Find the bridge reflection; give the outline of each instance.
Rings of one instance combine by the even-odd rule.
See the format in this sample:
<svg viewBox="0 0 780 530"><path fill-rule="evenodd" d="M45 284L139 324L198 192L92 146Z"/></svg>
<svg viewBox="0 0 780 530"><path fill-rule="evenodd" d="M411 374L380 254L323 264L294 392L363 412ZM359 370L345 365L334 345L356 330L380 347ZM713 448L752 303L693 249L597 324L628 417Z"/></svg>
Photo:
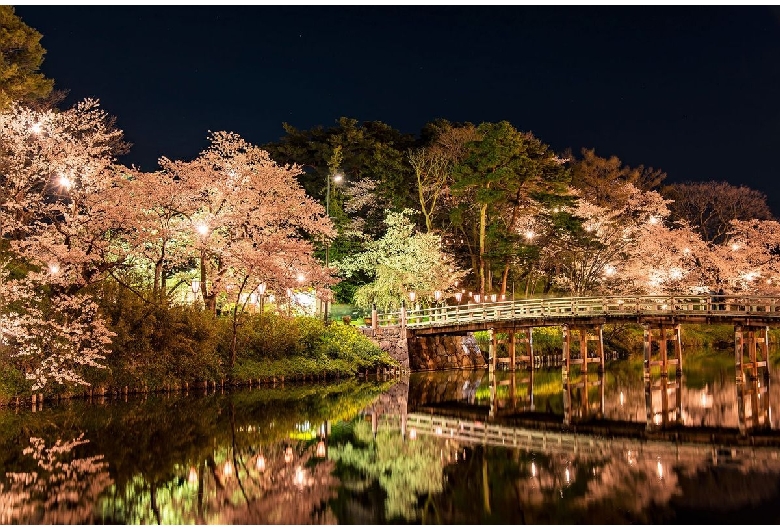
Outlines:
<svg viewBox="0 0 780 530"><path fill-rule="evenodd" d="M408 401L395 398L393 410L378 407L370 411L375 430L385 421L395 422L404 436L426 435L447 436L460 442L507 446L533 450L555 446L567 451L585 445L596 452L605 442L603 437L609 437L612 444L659 442L706 444L722 444L739 447L758 446L780 446L780 423L772 414L772 404L780 400L780 390L770 384L770 367L761 367L750 377L722 376L714 382L701 381L694 376L657 374L642 378L642 374L583 373L571 378L558 371L497 372L492 370L448 373L445 381L440 374L414 374L418 379L408 384Z"/></svg>

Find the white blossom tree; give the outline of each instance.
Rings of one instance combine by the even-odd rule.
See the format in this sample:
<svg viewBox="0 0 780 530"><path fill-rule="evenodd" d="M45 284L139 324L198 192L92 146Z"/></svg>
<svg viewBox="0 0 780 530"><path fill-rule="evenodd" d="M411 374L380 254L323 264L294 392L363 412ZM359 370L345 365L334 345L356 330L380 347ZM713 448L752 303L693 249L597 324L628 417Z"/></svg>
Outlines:
<svg viewBox="0 0 780 530"><path fill-rule="evenodd" d="M386 310L398 308L410 291L414 291L420 301L432 302L436 289L446 295L466 273L457 268L452 257L441 250L441 237L434 233L419 233L409 218L415 213L408 209L398 213L388 212L385 223L387 227L385 235L378 240L368 243L365 251L333 264L347 277L361 271L373 277L373 281L358 288L355 294L355 303L359 306L367 308L374 304Z"/></svg>

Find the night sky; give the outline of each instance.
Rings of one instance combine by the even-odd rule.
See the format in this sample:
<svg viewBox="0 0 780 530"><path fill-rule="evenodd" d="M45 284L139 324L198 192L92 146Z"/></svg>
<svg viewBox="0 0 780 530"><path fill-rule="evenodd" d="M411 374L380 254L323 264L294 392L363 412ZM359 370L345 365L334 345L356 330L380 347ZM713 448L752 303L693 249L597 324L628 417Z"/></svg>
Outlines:
<svg viewBox="0 0 780 530"><path fill-rule="evenodd" d="M66 104L89 96L98 98L134 147L119 161L153 171L158 157L193 159L205 145L208 130L231 130L258 145L283 137L283 121L299 128L334 125L339 116L384 122L404 132L418 134L425 123L437 118L475 122L509 120L517 129L530 131L556 150L594 148L600 156L617 155L625 164L657 167L668 173L667 182L717 180L750 186L766 193L775 215L780 215L777 154L780 150L780 9L773 7L614 7L514 6L470 7L364 6L104 7L15 6L23 21L43 34L42 43L47 52L41 71L70 93Z"/></svg>

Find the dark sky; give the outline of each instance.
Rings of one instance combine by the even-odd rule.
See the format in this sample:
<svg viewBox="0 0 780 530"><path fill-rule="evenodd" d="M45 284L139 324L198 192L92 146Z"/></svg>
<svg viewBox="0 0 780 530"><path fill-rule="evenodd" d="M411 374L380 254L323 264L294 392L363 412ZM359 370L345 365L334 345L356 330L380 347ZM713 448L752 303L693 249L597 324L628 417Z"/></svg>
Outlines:
<svg viewBox="0 0 780 530"><path fill-rule="evenodd" d="M478 7L358 6L110 7L17 5L16 11L23 21L42 33L47 54L41 71L71 92L67 102L96 96L134 145L122 161L153 171L158 157L194 158L205 145L208 130L232 130L258 145L281 138L283 121L300 128L333 125L340 116L382 121L404 132L418 134L423 124L436 118L474 122L508 120L519 130L529 130L556 150L593 148L602 156L616 155L631 166L642 164L666 170L669 182L719 180L750 186L766 193L775 215L780 214L777 156L780 151L780 11L774 7L684 7L652 6L626 7L506 6Z"/></svg>

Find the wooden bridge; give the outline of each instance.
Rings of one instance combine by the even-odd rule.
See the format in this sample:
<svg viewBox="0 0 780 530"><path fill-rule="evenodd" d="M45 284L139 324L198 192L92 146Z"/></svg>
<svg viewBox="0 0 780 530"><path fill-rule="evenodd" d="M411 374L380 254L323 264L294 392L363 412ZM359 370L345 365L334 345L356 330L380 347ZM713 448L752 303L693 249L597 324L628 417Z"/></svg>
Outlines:
<svg viewBox="0 0 780 530"><path fill-rule="evenodd" d="M603 372L604 360L603 324L629 322L642 325L644 329L644 349L646 374L655 365L665 373L671 365L682 371L682 351L680 337L680 324L690 323L707 324L727 323L735 326L735 359L738 380L748 369L754 377L758 368L766 365L768 354L768 327L780 325L780 296L721 295L697 296L670 295L666 296L614 296L529 299L455 305L437 305L420 309L408 309L402 306L400 311L389 313L372 312L372 328L400 326L408 338L444 335L460 335L477 331L488 331L490 342L488 367L495 368L498 363L507 364L513 371L520 362L533 370L533 328L553 326L562 328L564 375L572 365L581 365L586 372L589 364L597 364Z"/></svg>

